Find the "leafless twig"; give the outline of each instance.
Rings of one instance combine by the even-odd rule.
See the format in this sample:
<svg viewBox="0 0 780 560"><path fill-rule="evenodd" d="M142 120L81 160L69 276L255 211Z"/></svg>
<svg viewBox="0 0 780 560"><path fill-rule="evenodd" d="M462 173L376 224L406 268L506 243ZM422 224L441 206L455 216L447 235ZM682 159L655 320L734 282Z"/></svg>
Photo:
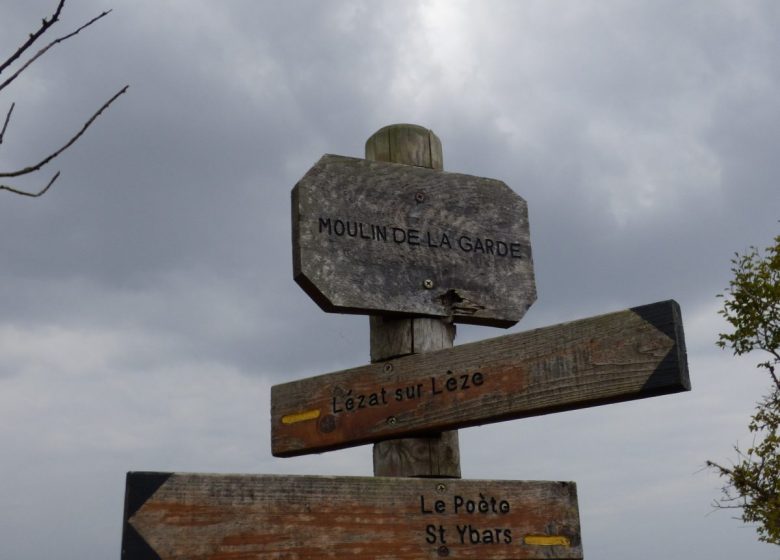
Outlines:
<svg viewBox="0 0 780 560"><path fill-rule="evenodd" d="M84 124L80 130L61 147L36 164L11 172L0 172L0 177L16 177L31 173L39 170L45 165L58 156L67 149L80 138L89 127L97 118L102 113L119 97L127 91L130 85L126 85L101 106Z"/></svg>
<svg viewBox="0 0 780 560"><path fill-rule="evenodd" d="M0 178L13 178L38 171L44 166L57 157L75 143L101 114L119 97L125 93L129 86L126 85L101 106L66 143L37 163L14 171L6 172L0 172ZM48 19L44 18L39 29L35 32L30 34L28 38L10 57L0 64L0 73L6 70L16 61L57 21L64 6L65 0L59 0L55 11ZM0 85L0 91L7 87L33 63L50 49L62 42L74 36L110 13L108 9L85 23L73 31L50 42L28 60L4 81ZM45 186L37 192L26 191L9 185L0 184L0 189L23 196L38 197L46 193L61 174L58 170ZM0 133L0 145L2 143L15 106L13 102L6 115Z"/></svg>
<svg viewBox="0 0 780 560"><path fill-rule="evenodd" d="M3 139L10 120L11 115L15 106L15 103L12 103L8 111L2 128L0 131L0 145L2 145Z"/></svg>
<svg viewBox="0 0 780 560"><path fill-rule="evenodd" d="M0 92L11 83L36 60L48 51L52 47L74 36L87 27L109 14L111 10L103 12L72 32L54 40L41 49L31 58L7 79L4 82L0 83Z"/></svg>
<svg viewBox="0 0 780 560"><path fill-rule="evenodd" d="M31 192L25 191L5 185L0 184L0 190L5 190L19 195L31 197L35 198L40 196L44 194L52 185L56 181L60 174L59 170L47 184L44 188L37 192Z"/></svg>
<svg viewBox="0 0 780 560"><path fill-rule="evenodd" d="M43 18L41 26L36 32L30 34L27 40L5 61L0 66L0 73L1 73L16 60L55 23L59 20L59 16L64 5L65 0L60 0L54 14L49 19Z"/></svg>

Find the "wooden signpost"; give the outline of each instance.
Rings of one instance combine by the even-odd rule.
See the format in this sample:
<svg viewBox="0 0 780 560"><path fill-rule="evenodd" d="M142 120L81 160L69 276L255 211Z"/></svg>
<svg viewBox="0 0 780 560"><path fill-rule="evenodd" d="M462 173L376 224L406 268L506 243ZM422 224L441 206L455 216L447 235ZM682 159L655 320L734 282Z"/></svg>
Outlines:
<svg viewBox="0 0 780 560"><path fill-rule="evenodd" d="M519 321L536 297L526 203L501 181L443 172L440 140L429 130L413 125L394 125L377 131L366 143L366 160L324 155L292 190L294 280L326 311L371 314L371 364L274 386L271 397L272 453L278 456L294 456L374 442L374 478L130 472L127 477L122 550L122 560L314 560L330 558L523 560L583 559L575 483L567 482L461 480L457 428L690 390L680 310L672 300L452 348L455 322L507 327Z"/></svg>
<svg viewBox="0 0 780 560"><path fill-rule="evenodd" d="M461 558L486 560L533 559L578 559L582 557L576 490L574 483L386 478L183 474L134 472L128 474L123 550L125 559L202 560L264 559L315 560L331 558L359 558L365 560Z"/></svg>
<svg viewBox="0 0 780 560"><path fill-rule="evenodd" d="M324 155L292 190L294 279L324 310L343 313L382 314L386 313L446 317L458 322L507 327L517 323L536 298L526 202L501 181L400 164Z"/></svg>
<svg viewBox="0 0 780 560"><path fill-rule="evenodd" d="M487 340L425 354L417 354L271 387L272 447L273 455L288 456L325 451L391 438L434 432L688 390L689 385L679 308L675 302L668 301L611 314Z"/></svg>

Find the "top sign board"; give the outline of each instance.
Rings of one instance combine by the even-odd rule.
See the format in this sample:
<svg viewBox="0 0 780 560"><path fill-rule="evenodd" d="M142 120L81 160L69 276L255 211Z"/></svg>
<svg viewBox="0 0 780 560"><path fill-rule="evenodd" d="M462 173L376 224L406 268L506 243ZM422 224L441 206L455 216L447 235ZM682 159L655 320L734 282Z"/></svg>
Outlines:
<svg viewBox="0 0 780 560"><path fill-rule="evenodd" d="M457 322L507 327L519 321L536 298L526 202L501 181L398 164L331 155L324 155L293 188L292 197L294 279L327 312L369 314L397 314L450 317Z"/></svg>

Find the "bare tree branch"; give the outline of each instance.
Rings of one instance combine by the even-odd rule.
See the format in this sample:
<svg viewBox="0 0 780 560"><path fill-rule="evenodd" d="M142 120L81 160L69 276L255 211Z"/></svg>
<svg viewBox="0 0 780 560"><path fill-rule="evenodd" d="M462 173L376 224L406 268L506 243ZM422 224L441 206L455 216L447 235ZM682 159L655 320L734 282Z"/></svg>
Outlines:
<svg viewBox="0 0 780 560"><path fill-rule="evenodd" d="M44 194L52 185L56 181L60 174L59 170L52 178L46 186L41 190L37 192L30 192L21 190L5 185L0 184L0 190L5 190L19 195L31 197L35 198L40 196Z"/></svg>
<svg viewBox="0 0 780 560"><path fill-rule="evenodd" d="M37 163L12 172L0 172L0 178L10 178L17 177L38 171L44 166L57 157L75 143L101 114L119 97L126 92L129 86L126 85L101 106L66 143ZM0 64L0 74L7 69L15 62L52 26L58 21L66 0L59 0L55 11L48 19L44 18L39 29L35 32L30 34L28 38L10 57ZM55 39L42 48L6 79L0 85L0 91L7 87L33 63L51 48L76 35L110 13L110 9L101 13L71 32ZM60 175L59 170L40 191L33 192L0 183L0 191L4 190L19 195L31 197L38 197L46 193ZM5 116L0 133L0 146L3 141L16 103L12 103Z"/></svg>
<svg viewBox="0 0 780 560"><path fill-rule="evenodd" d="M15 103L12 103L8 111L2 128L0 131L0 145L2 145L3 139L10 120L11 115L15 106Z"/></svg>
<svg viewBox="0 0 780 560"><path fill-rule="evenodd" d="M72 32L56 39L52 41L40 50L22 66L6 80L0 84L0 92L11 83L36 60L44 54L51 48L56 45L74 36L87 27L109 14L111 10L103 12Z"/></svg>
<svg viewBox="0 0 780 560"><path fill-rule="evenodd" d="M127 91L130 85L126 85L101 106L84 124L80 130L61 147L36 164L11 172L0 172L0 177L16 177L31 173L39 170L45 165L58 156L78 140L95 120L119 97ZM12 190L7 188L4 190Z"/></svg>
<svg viewBox="0 0 780 560"><path fill-rule="evenodd" d="M5 61L0 66L0 74L24 53L41 36L55 23L59 20L59 16L64 5L65 0L60 0L54 14L49 19L43 18L40 29L34 33L31 33L26 41Z"/></svg>

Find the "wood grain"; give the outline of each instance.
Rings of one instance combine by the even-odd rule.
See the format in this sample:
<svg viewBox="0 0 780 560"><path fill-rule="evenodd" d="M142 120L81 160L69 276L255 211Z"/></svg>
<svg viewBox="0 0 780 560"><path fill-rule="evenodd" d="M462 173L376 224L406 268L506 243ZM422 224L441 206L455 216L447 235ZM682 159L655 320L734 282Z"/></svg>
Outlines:
<svg viewBox="0 0 780 560"><path fill-rule="evenodd" d="M440 433L428 434L417 437L384 440L375 443L372 451L374 476L437 477L461 478L459 440L456 429ZM423 353L452 347L455 334L455 326L440 319L426 318L408 318L398 319L372 316L370 321L371 331L371 358L373 363L407 355Z"/></svg>
<svg viewBox="0 0 780 560"><path fill-rule="evenodd" d="M274 386L271 395L272 452L278 456L292 456L373 442L555 412L690 390L680 309L675 301L667 301L605 315L463 345L425 354L417 354ZM318 419L285 424L283 417L311 409L318 411Z"/></svg>
<svg viewBox="0 0 780 560"><path fill-rule="evenodd" d="M449 318L457 322L507 327L519 321L536 298L526 202L501 181L401 164L325 154L293 188L292 201L294 279L325 311L376 315L399 314Z"/></svg>
<svg viewBox="0 0 780 560"><path fill-rule="evenodd" d="M461 478L459 440L457 431L446 432L416 437L386 440L375 443L372 451L374 476L421 477L438 477ZM372 362L382 361L406 355L428 352L452 347L455 336L455 326L451 321L438 318L370 316L370 353ZM366 159L438 169L442 169L443 156L441 142L432 131L416 125L400 124L383 127L366 141Z"/></svg>
<svg viewBox="0 0 780 560"><path fill-rule="evenodd" d="M122 560L316 560L348 557L371 560L470 559L490 560L547 559L582 559L576 484L569 482L503 481L295 476L230 475L130 472L127 477L125 519L122 552Z"/></svg>
<svg viewBox="0 0 780 560"><path fill-rule="evenodd" d="M408 124L396 124L383 127L366 140L365 151L366 159L376 161L398 163L439 170L443 170L443 152L441 142L437 135L427 128L418 125Z"/></svg>

